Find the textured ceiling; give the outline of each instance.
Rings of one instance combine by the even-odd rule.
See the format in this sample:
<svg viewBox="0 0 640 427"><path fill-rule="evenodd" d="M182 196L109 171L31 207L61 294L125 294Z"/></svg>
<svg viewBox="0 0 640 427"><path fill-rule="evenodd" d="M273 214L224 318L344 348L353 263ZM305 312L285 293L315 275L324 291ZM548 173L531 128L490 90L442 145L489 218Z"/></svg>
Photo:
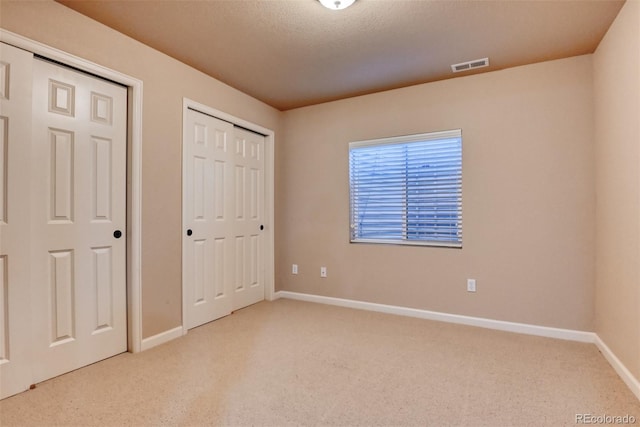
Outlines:
<svg viewBox="0 0 640 427"><path fill-rule="evenodd" d="M209 0L205 1L165 0L147 1L99 0L57 0L61 3L138 40L281 110L416 84L593 52L623 5L623 0L580 0L574 1L508 0L498 1L360 0L344 11L327 10L315 0ZM491 67L453 74L449 65L489 56Z"/></svg>

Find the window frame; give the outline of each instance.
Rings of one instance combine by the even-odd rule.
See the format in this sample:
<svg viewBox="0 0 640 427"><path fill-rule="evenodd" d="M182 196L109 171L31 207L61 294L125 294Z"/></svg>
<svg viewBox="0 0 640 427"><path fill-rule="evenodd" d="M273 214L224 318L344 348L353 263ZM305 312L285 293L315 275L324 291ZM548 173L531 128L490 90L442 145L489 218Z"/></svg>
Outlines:
<svg viewBox="0 0 640 427"><path fill-rule="evenodd" d="M361 243L388 244L410 246L440 247L461 249L463 245L462 235L463 225L463 205L462 201L463 187L463 141L461 128L441 131L364 140L350 142L348 146L349 212L349 237L350 243ZM399 145L414 143L444 140L456 138L460 140L460 171L458 197L457 205L458 217L456 222L457 234L457 241L418 240L407 237L410 222L405 215L403 228L400 233L404 236L400 239L358 238L354 236L355 231L354 216L354 185L352 181L352 149L365 147ZM409 209L406 201L404 207L405 212Z"/></svg>

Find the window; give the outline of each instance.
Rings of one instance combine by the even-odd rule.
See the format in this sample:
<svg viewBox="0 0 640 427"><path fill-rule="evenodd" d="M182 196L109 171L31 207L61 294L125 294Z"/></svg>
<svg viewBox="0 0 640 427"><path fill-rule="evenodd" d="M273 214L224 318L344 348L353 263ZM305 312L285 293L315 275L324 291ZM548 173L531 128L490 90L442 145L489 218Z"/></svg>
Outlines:
<svg viewBox="0 0 640 427"><path fill-rule="evenodd" d="M354 142L349 144L350 206L351 242L387 243L417 245L462 247L462 142L461 129L441 132Z"/></svg>

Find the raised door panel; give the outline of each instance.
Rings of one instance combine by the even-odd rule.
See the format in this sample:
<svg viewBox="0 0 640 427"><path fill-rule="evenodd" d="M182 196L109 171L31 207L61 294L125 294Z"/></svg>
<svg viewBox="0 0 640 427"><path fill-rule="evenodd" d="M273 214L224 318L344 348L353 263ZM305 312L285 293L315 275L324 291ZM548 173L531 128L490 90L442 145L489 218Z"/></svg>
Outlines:
<svg viewBox="0 0 640 427"><path fill-rule="evenodd" d="M76 339L75 329L76 315L75 305L77 304L74 286L75 279L74 264L74 255L73 250L49 251L49 266L50 276L48 280L50 287L48 294L49 304L49 310L51 317L49 322L50 328L50 333L49 346L53 347Z"/></svg>
<svg viewBox="0 0 640 427"><path fill-rule="evenodd" d="M49 192L49 218L50 224L57 221L71 223L73 219L75 193L74 188L74 164L75 160L74 139L75 135L73 131L53 129L48 129L50 168L50 173L47 184L50 187Z"/></svg>
<svg viewBox="0 0 640 427"><path fill-rule="evenodd" d="M0 116L0 223L5 225L7 221L8 199L8 172L9 168L8 164L9 160L8 154L9 138L8 132L9 130L8 117Z"/></svg>
<svg viewBox="0 0 640 427"><path fill-rule="evenodd" d="M91 276L92 280L91 287L93 294L91 299L95 302L96 310L93 319L93 334L110 331L114 326L114 302L115 284L113 280L113 251L111 247L99 247L97 248L91 248L93 257Z"/></svg>
<svg viewBox="0 0 640 427"><path fill-rule="evenodd" d="M91 205L92 209L91 218L91 222L112 222L112 195L114 191L113 168L112 158L113 154L113 141L108 138L104 138L92 135L91 139L93 167L91 173L91 182L92 186L91 191Z"/></svg>

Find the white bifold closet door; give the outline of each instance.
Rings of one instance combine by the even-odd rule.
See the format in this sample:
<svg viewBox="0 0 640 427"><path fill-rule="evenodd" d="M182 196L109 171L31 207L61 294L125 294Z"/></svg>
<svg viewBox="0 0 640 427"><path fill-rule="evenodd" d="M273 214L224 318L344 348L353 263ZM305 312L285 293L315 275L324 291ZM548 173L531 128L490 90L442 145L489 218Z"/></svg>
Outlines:
<svg viewBox="0 0 640 427"><path fill-rule="evenodd" d="M31 102L33 55L28 52L0 43L0 399L25 390L32 384L32 363L30 347L32 340L31 324L30 253L30 184L31 178L29 173L32 106Z"/></svg>
<svg viewBox="0 0 640 427"><path fill-rule="evenodd" d="M233 311L264 299L264 239L262 234L264 211L264 136L240 129L227 122L193 110L188 110L186 114L183 170L184 188L184 214L183 263L185 286L186 325L189 329L227 315Z"/></svg>
<svg viewBox="0 0 640 427"><path fill-rule="evenodd" d="M35 381L40 381L125 351L127 343L126 306L126 122L127 91L124 87L37 59L34 63L32 159L31 163L32 187L32 281L35 359L47 362L34 364Z"/></svg>
<svg viewBox="0 0 640 427"><path fill-rule="evenodd" d="M31 126L22 140L10 133L6 139L3 172L8 178L5 184L7 220L3 222L2 253L6 282L5 344L8 349L5 366L0 364L2 397L24 390L27 386L125 351L127 347L126 298L126 151L127 90L123 87L46 61L31 58L22 65L30 80L29 92L17 93L11 86L7 103L29 104L16 119L16 123L30 120ZM27 76L16 64L10 64L9 78ZM20 273L24 259L29 264L28 274L13 276L14 268ZM10 366L23 364L27 367L19 374ZM3 63L7 63L4 52L15 49L3 46ZM27 288L28 298L20 297ZM27 319L19 313L30 313ZM27 150L27 157L20 150Z"/></svg>
<svg viewBox="0 0 640 427"><path fill-rule="evenodd" d="M233 311L255 303L264 299L264 246L262 233L264 209L264 136L235 127L233 144L234 152L234 194L234 225L235 270L233 288Z"/></svg>

